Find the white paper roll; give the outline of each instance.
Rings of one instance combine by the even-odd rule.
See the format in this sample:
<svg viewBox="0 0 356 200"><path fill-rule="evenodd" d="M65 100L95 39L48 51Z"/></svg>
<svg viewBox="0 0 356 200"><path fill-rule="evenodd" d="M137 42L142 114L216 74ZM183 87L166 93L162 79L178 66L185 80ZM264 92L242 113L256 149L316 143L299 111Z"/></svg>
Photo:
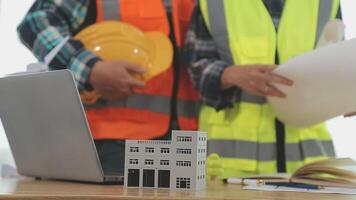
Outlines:
<svg viewBox="0 0 356 200"><path fill-rule="evenodd" d="M272 106L278 118L289 125L300 127L304 127L316 124L340 115L356 111L356 39L352 39L323 47L306 54L293 58L277 68L274 72L294 81L294 85L290 87L279 85L275 85L280 89L287 94L287 98L281 98L269 97L268 100Z"/></svg>

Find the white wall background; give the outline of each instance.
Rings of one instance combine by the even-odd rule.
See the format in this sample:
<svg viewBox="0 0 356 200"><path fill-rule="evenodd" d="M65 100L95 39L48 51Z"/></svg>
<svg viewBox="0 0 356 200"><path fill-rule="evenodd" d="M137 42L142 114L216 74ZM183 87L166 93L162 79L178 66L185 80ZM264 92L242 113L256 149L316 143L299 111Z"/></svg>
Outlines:
<svg viewBox="0 0 356 200"><path fill-rule="evenodd" d="M34 0L0 0L0 56L1 60L0 67L0 76L17 71L22 71L28 63L35 62L35 58L31 54L26 48L22 46L18 40L16 32L16 27ZM355 146L356 142L356 117L348 118L339 117L329 121L328 126L333 136L335 143L337 153L339 157L352 157L356 159L356 150ZM343 15L346 26L346 39L356 37L356 0L341 0L342 2ZM9 149L7 140L1 125L0 126L0 163L8 163L13 164L13 161Z"/></svg>
<svg viewBox="0 0 356 200"><path fill-rule="evenodd" d="M28 63L35 62L35 58L32 55L18 40L16 31L16 27L23 17L33 2L35 0L0 0L0 61L0 76L6 74L11 73L17 71L23 71ZM0 164L3 163L14 164L14 162L10 152L8 144L2 125L0 123Z"/></svg>

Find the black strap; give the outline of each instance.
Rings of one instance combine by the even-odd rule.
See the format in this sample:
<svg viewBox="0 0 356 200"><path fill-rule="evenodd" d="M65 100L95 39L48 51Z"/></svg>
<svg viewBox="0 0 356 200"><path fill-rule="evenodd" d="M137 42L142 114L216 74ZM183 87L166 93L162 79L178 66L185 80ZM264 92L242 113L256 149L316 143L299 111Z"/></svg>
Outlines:
<svg viewBox="0 0 356 200"><path fill-rule="evenodd" d="M177 46L176 39L174 33L174 29L172 12L168 12L167 15L169 23L170 28L170 32L169 36L173 45L174 50L173 63L173 85L171 103L171 110L170 123L169 132L171 132L171 130L176 130L180 129L178 121L177 110L177 96L179 84L179 68L181 63L180 62L179 47Z"/></svg>
<svg viewBox="0 0 356 200"><path fill-rule="evenodd" d="M283 123L277 119L275 120L276 134L276 140L277 158L277 171L278 173L282 173L286 172L286 164L285 145L285 127Z"/></svg>

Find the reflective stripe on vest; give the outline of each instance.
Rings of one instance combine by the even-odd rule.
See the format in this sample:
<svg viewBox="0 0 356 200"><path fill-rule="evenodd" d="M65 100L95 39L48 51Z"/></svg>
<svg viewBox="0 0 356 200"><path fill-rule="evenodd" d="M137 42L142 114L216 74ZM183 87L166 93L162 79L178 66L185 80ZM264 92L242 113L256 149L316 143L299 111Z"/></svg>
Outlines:
<svg viewBox="0 0 356 200"><path fill-rule="evenodd" d="M326 22L336 16L339 1L333 0L322 1L299 0L286 0L277 35L271 18L262 1L246 1L226 0L222 1L210 0L200 0L200 7L205 21L216 43L220 57L230 65L253 64L274 64L276 49L278 49L280 61L284 62L294 56L312 50ZM266 102L265 98L252 95L242 92L239 103L230 108L218 112L208 106L203 106L200 115L199 128L208 132L209 142L208 153L217 152L221 154L224 165L224 177L231 177L254 173L276 173L275 117L271 108ZM304 163L335 155L330 136L324 124L320 124L309 128L301 129L286 126L286 141L287 171L291 172Z"/></svg>
<svg viewBox="0 0 356 200"><path fill-rule="evenodd" d="M120 20L120 5L119 0L105 0L100 2L102 2L102 13L105 21L106 20Z"/></svg>
<svg viewBox="0 0 356 200"><path fill-rule="evenodd" d="M168 129L171 115L171 99L173 84L173 66L161 74L148 81L145 88L136 90L133 95L124 100L109 102L99 101L93 105L85 105L88 120L95 139L150 139L157 138L166 134ZM133 25L145 32L150 31L158 31L163 33L168 36L169 32L169 24L162 0L97 0L97 22L108 20L119 20ZM188 89L186 93L181 91L177 97L177 115L179 125L181 129L197 130L197 118L199 110L199 106L198 99L194 97L194 92ZM176 17L182 16L181 10L185 11L184 15L189 16L193 4L193 0L174 0L172 4L173 23L175 28L180 31L174 33L181 33L186 29L184 24L189 22ZM193 88L190 82L180 79L179 82L179 88ZM184 39L180 35L179 39ZM184 25L183 28L178 26Z"/></svg>
<svg viewBox="0 0 356 200"><path fill-rule="evenodd" d="M223 157L232 158L237 157L245 159L249 159L261 161L268 161L276 159L276 145L274 142L266 143L260 143L238 140L230 141L232 140L209 140L208 145L209 153L216 153ZM297 143L290 143L286 144L286 161L298 161L302 160L306 157L316 157L322 155L334 156L333 143L329 141L304 140ZM309 149L304 153L300 151L300 146L303 146L303 149ZM322 144L323 148L316 148L314 147Z"/></svg>
<svg viewBox="0 0 356 200"><path fill-rule="evenodd" d="M135 94L130 96L125 100L106 102L100 101L95 104L91 105L86 105L86 109L96 109L110 107L115 107L130 108L147 110L158 113L170 115L170 107L162 105L169 105L172 97L168 97L148 94ZM196 113L198 112L199 108L199 103L195 101L183 100L177 101L177 106L179 111L179 115L186 117L196 117Z"/></svg>

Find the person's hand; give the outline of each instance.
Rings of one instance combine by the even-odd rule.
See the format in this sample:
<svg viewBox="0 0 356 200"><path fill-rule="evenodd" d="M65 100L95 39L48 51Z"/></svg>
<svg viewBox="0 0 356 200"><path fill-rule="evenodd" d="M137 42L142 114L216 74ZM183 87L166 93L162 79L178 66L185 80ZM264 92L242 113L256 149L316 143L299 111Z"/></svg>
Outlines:
<svg viewBox="0 0 356 200"><path fill-rule="evenodd" d="M249 65L236 67L232 66L225 69L223 72L221 80L221 85L222 89L227 89L234 86L237 86L248 93L255 95L264 96L286 97L286 95L281 91L274 86L275 83L281 84L289 86L293 85L293 81L290 80L282 76L273 73L274 68L275 70L276 65L269 65L255 64L253 65Z"/></svg>
<svg viewBox="0 0 356 200"><path fill-rule="evenodd" d="M133 77L135 75L141 75L146 71L140 67L126 62L118 61L99 61L94 65L89 78L89 82L93 87L96 92L103 98L109 100L117 100L121 99L126 98L133 93L133 88L137 87L141 88L145 86L145 83L138 80Z"/></svg>

